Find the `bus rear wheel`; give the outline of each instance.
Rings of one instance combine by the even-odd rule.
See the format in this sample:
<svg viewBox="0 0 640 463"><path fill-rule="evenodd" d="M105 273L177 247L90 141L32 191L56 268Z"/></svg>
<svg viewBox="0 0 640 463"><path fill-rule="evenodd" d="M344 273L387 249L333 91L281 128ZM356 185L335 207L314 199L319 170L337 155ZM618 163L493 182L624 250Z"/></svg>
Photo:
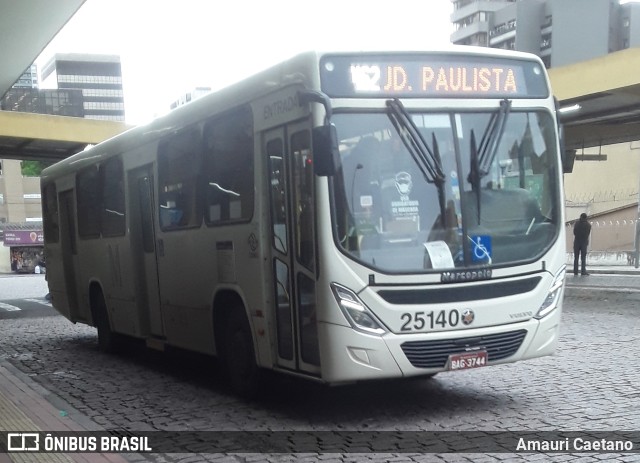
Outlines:
<svg viewBox="0 0 640 463"><path fill-rule="evenodd" d="M260 371L256 363L254 346L249 324L242 310L237 309L232 311L227 321L226 326L224 353L224 364L228 382L233 391L245 398L252 398L257 395L260 376Z"/></svg>
<svg viewBox="0 0 640 463"><path fill-rule="evenodd" d="M95 326L98 332L98 346L101 351L107 353L114 353L118 352L121 344L121 340L119 335L111 330L107 309L107 306L103 295L100 293L93 298L92 307L92 314Z"/></svg>

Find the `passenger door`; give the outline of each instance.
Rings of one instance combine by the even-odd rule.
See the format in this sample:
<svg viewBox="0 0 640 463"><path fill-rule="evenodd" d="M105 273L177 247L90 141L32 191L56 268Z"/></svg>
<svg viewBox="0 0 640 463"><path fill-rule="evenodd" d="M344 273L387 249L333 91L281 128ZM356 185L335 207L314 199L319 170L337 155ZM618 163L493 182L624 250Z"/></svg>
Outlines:
<svg viewBox="0 0 640 463"><path fill-rule="evenodd" d="M315 290L316 258L314 211L314 179L310 145L310 130L308 121L272 130L264 134L263 143L270 177L271 247L273 272L278 365L285 368L319 374L320 361L315 310Z"/></svg>
<svg viewBox="0 0 640 463"><path fill-rule="evenodd" d="M153 165L147 164L128 173L128 186L130 193L130 202L131 220L130 224L132 256L136 281L136 297L140 318L141 334L145 336L150 335L160 337L164 336L164 329L160 305L154 220L154 188Z"/></svg>

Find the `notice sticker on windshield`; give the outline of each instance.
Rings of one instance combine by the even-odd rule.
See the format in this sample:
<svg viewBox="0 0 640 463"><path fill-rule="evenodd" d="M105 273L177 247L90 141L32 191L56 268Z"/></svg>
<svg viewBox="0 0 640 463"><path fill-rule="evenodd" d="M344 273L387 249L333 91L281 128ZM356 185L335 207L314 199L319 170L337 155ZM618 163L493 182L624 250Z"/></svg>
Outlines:
<svg viewBox="0 0 640 463"><path fill-rule="evenodd" d="M364 208L371 207L373 206L373 197L370 195L362 195L364 196L360 196L360 206Z"/></svg>
<svg viewBox="0 0 640 463"><path fill-rule="evenodd" d="M431 241L424 244L430 260L431 262L431 267L435 269L451 268L455 267L451 252L445 241Z"/></svg>

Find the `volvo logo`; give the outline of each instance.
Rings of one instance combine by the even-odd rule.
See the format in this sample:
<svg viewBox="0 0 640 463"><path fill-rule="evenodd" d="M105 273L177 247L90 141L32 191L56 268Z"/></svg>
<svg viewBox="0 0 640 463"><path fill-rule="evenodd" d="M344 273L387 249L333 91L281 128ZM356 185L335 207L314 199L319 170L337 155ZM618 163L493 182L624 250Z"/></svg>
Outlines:
<svg viewBox="0 0 640 463"><path fill-rule="evenodd" d="M464 325L469 325L474 321L475 317L475 315L473 311L469 309L467 309L463 311L462 316L462 321Z"/></svg>

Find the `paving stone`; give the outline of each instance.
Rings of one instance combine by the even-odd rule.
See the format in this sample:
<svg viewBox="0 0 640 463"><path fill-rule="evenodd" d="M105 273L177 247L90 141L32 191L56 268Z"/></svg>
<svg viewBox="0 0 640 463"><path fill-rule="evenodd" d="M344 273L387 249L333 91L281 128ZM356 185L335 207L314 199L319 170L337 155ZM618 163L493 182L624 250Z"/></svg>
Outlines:
<svg viewBox="0 0 640 463"><path fill-rule="evenodd" d="M97 351L95 329L56 317L0 320L0 361L7 362L84 416L107 429L192 431L231 430L336 430L382 430L404 433L415 431L464 431L450 436L462 448L469 443L464 432L487 431L607 431L640 429L640 396L637 387L640 382L637 360L640 356L640 336L636 333L640 320L640 303L629 294L574 289L566 299L559 347L555 356L488 368L441 374L431 380L377 382L330 388L278 375L267 383L267 393L261 401L245 402L229 394L211 358L187 353L164 355L134 344L126 356L109 356ZM437 461L449 462L564 461L640 461L640 454L583 455L486 453L482 454L420 454L409 443L406 453L385 453L365 437L354 437L353 453L257 454L167 454L148 456L149 461L190 463L194 461L239 462L267 462L320 461L326 462Z"/></svg>

